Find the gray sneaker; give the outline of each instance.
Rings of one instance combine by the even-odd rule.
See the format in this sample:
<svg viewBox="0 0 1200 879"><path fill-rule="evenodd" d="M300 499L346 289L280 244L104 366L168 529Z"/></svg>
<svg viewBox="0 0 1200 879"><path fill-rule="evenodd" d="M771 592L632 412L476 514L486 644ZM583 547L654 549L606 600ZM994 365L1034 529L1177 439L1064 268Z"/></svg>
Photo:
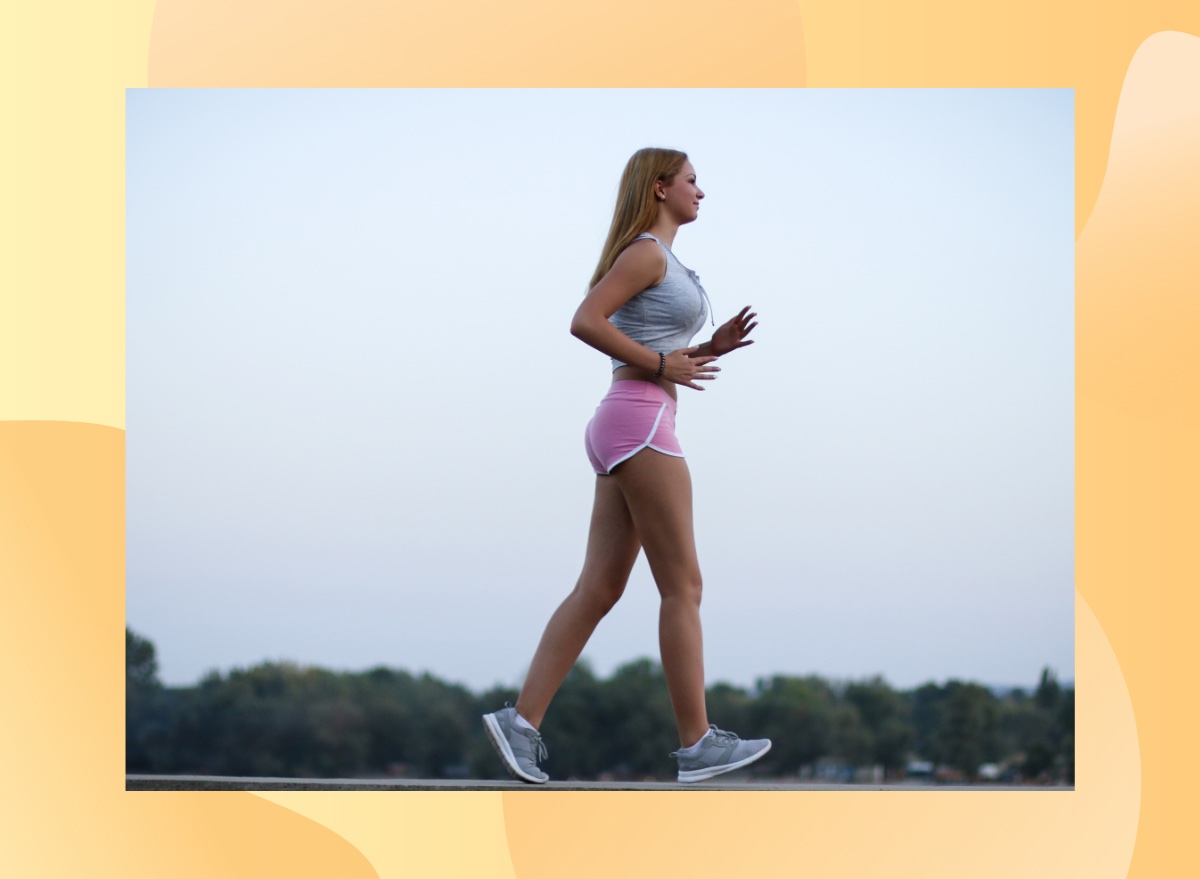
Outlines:
<svg viewBox="0 0 1200 879"><path fill-rule="evenodd" d="M493 746L501 758L508 772L516 779L531 783L545 783L549 776L538 768L537 763L549 755L538 731L516 725L517 710L506 703L506 707L494 713L483 715L485 730Z"/></svg>
<svg viewBox="0 0 1200 879"><path fill-rule="evenodd" d="M772 743L768 739L742 740L734 733L720 730L714 725L710 725L710 732L701 741L695 754L686 754L681 751L672 752L670 756L678 758L678 782L683 783L695 783L746 766L766 754L770 749Z"/></svg>

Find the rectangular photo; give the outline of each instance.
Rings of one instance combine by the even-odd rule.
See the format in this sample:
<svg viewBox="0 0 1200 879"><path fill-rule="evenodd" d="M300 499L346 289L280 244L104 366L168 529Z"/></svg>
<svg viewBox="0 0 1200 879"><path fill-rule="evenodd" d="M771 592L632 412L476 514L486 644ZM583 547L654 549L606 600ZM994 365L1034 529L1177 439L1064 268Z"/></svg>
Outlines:
<svg viewBox="0 0 1200 879"><path fill-rule="evenodd" d="M450 788L896 787L1062 789L1074 784L1074 107L1072 90L216 90L127 91L127 767L130 788L266 787L275 784Z"/></svg>

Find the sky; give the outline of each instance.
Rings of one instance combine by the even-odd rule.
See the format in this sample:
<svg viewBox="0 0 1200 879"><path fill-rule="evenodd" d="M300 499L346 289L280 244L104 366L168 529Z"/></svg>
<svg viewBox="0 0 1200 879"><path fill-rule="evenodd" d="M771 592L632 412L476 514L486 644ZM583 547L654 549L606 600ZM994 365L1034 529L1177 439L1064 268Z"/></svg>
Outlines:
<svg viewBox="0 0 1200 879"><path fill-rule="evenodd" d="M154 642L164 683L190 686L207 673L281 660L351 672L386 664L482 689L520 684L547 619L579 577L595 480L583 449L583 429L611 380L609 358L569 335L569 324L600 254L625 160L643 145L685 149L706 195L697 221L680 229L672 250L701 277L720 323L748 304L760 315L755 344L722 358L720 377L701 392L680 388L677 433L693 477L707 679L747 686L774 673L856 680L877 674L900 689L953 679L1033 687L1043 666L1074 679L1074 113L1072 90L638 90L127 90L127 625ZM657 657L657 594L644 560L582 654L602 677L637 657Z"/></svg>

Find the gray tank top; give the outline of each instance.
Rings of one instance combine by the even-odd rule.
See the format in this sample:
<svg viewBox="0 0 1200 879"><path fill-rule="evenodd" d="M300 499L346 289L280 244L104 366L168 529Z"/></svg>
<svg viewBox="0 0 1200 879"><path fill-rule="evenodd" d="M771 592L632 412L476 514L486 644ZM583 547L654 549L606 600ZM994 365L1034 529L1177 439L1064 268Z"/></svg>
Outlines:
<svg viewBox="0 0 1200 879"><path fill-rule="evenodd" d="M711 305L696 273L682 265L666 245L650 233L642 233L636 240L647 238L658 242L666 254L666 270L664 278L658 283L634 295L609 318L610 322L633 340L657 352L666 353L688 347L711 310ZM626 364L613 357L613 371Z"/></svg>

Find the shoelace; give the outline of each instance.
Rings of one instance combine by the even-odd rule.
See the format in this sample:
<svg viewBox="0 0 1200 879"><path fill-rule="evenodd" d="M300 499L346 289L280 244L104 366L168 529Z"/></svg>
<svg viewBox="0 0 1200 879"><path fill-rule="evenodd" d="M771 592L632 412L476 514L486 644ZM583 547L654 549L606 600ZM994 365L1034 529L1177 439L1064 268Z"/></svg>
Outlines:
<svg viewBox="0 0 1200 879"><path fill-rule="evenodd" d="M723 740L723 743L730 743L738 741L739 737L735 733L718 729L715 725L710 725L710 729L713 737Z"/></svg>
<svg viewBox="0 0 1200 879"><path fill-rule="evenodd" d="M540 762L548 758L548 750L539 732L528 730L523 730L524 733L533 740L536 745L536 762Z"/></svg>
<svg viewBox="0 0 1200 879"><path fill-rule="evenodd" d="M710 733L713 738L720 739L722 744L731 743L739 741L739 736L732 732L721 730L714 725L710 724ZM677 757L681 752L675 751L669 754L670 757Z"/></svg>
<svg viewBox="0 0 1200 879"><path fill-rule="evenodd" d="M524 728L518 728L522 733L533 740L536 746L536 763L548 758L548 750L542 739L541 734L537 731ZM503 707L508 708L513 707L511 703L506 701Z"/></svg>

